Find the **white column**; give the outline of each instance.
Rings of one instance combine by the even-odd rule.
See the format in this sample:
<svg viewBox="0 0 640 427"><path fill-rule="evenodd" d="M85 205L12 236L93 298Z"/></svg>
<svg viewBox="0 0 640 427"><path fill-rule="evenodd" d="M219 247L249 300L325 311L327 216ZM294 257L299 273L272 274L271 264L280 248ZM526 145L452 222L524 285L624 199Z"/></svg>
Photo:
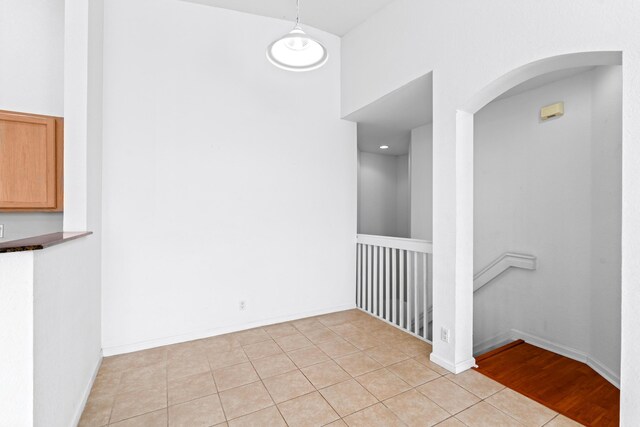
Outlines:
<svg viewBox="0 0 640 427"><path fill-rule="evenodd" d="M100 223L101 149L102 127L102 74L103 4L102 0L65 0L64 108L65 126L64 145L64 209L63 230L68 231L84 231L92 228L94 232Z"/></svg>
<svg viewBox="0 0 640 427"><path fill-rule="evenodd" d="M457 111L449 105L440 105L437 111L450 111L434 123L433 146L433 188L434 206L433 241L434 249L433 264L433 352L430 357L433 362L455 373L462 372L476 364L472 354L473 307L473 115ZM446 94L441 94L434 86L434 105L447 100ZM449 342L441 340L442 328L449 330Z"/></svg>

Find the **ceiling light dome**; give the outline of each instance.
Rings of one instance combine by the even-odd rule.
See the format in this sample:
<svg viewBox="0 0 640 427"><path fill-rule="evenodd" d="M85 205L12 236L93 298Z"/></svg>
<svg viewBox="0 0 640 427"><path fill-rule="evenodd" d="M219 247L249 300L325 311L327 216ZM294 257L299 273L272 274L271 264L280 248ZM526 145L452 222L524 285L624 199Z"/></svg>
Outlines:
<svg viewBox="0 0 640 427"><path fill-rule="evenodd" d="M299 24L299 0L297 0L297 14L295 27L287 34L270 44L267 49L267 57L271 63L280 68L291 71L309 71L319 68L325 64L328 58L328 53L325 47L320 43L306 34Z"/></svg>

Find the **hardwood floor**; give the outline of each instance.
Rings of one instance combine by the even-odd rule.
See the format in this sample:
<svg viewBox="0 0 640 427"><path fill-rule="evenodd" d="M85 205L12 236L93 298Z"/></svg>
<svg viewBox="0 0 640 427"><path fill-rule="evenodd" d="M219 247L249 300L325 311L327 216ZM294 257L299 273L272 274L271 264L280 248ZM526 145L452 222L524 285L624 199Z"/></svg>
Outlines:
<svg viewBox="0 0 640 427"><path fill-rule="evenodd" d="M619 390L587 365L518 340L476 358L477 371L514 390L566 416L587 426L619 426L619 417L620 395Z"/></svg>

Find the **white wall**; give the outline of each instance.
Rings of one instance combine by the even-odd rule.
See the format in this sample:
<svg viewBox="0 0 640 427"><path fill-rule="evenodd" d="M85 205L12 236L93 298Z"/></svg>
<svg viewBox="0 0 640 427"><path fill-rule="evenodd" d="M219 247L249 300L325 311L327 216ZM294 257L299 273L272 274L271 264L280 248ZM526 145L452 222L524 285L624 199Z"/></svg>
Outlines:
<svg viewBox="0 0 640 427"><path fill-rule="evenodd" d="M33 303L34 346L33 375L34 393L34 425L67 427L77 424L90 390L94 376L102 359L100 325L100 282L95 279L95 272L99 270L100 259L96 256L97 236L89 236L43 250L34 252L33 275Z"/></svg>
<svg viewBox="0 0 640 427"><path fill-rule="evenodd" d="M26 427L33 426L34 410L33 394L34 386L33 378L34 370L34 362L33 351L34 344L33 325L34 321L33 298L33 252L28 252L0 253L0 325L11 325L0 328L0 342L2 346L0 353L0 411L0 427Z"/></svg>
<svg viewBox="0 0 640 427"><path fill-rule="evenodd" d="M63 116L63 62L64 40L64 0L5 0L0 3L0 58L3 58L0 70L0 110L5 110L59 116ZM62 213L0 213L0 224L4 224L5 231L3 240L8 241L62 230Z"/></svg>
<svg viewBox="0 0 640 427"><path fill-rule="evenodd" d="M431 123L412 130L411 135L410 155L411 189L411 238L431 241L433 237L433 140L432 135L433 127Z"/></svg>
<svg viewBox="0 0 640 427"><path fill-rule="evenodd" d="M291 23L185 2L162 0L116 0L105 3L104 64L103 261L103 347L110 354L195 338L316 313L353 307L356 219L356 125L340 120L340 39L310 28L308 32L325 42L331 56L325 67L311 73L291 73L273 67L265 58L266 45L289 30ZM246 311L239 311L239 300L246 300Z"/></svg>
<svg viewBox="0 0 640 427"><path fill-rule="evenodd" d="M517 328L578 349L587 350L589 343L589 294L591 258L590 138L591 118L590 73L583 73L575 78L567 79L490 104L477 113L475 118L474 211L474 272L479 271L504 252L515 252L535 255L540 259L535 273L522 270L510 272L474 294L474 343L479 343L506 329ZM539 108L561 100L565 103L566 116L543 123L539 122Z"/></svg>
<svg viewBox="0 0 640 427"><path fill-rule="evenodd" d="M409 237L409 191L408 168L408 155L400 156L387 155L365 152L359 152L358 183L358 233L376 235L398 237Z"/></svg>
<svg viewBox="0 0 640 427"><path fill-rule="evenodd" d="M640 279L640 248L634 243L640 240L640 191L636 190L640 177L640 144L640 101L636 94L640 92L640 80L635 78L640 72L640 39L637 35L636 17L640 12L640 3L632 0L621 0L613 6L600 0L521 2L502 0L446 2L435 3L416 0L396 0L368 19L342 39L342 111L345 116L420 76L434 71L434 329L449 328L452 336L448 343L435 339L433 360L454 370L468 369L474 362L472 358L473 192L473 132L467 131L474 109L465 114L459 112L486 87L513 70L539 60L574 52L623 51L623 134L622 343L622 422L632 426L640 421L640 406L633 403L640 400L640 365L640 317L636 309L640 304L640 289L635 285Z"/></svg>
<svg viewBox="0 0 640 427"><path fill-rule="evenodd" d="M409 165L409 154L403 155L395 156L396 164L396 234L400 237L410 237L411 214L410 209L410 188Z"/></svg>
<svg viewBox="0 0 640 427"><path fill-rule="evenodd" d="M3 347L0 356L0 411L0 426L12 427L43 426L62 427L75 426L78 422L101 358L100 313L100 282L93 279L100 260L95 255L96 236L90 236L39 251L34 251L0 254L0 323L11 327L0 328L0 341Z"/></svg>
<svg viewBox="0 0 640 427"><path fill-rule="evenodd" d="M359 164L358 189L358 233L387 236L396 236L397 224L397 167L396 156L391 156L365 152L359 152L358 157Z"/></svg>
<svg viewBox="0 0 640 427"><path fill-rule="evenodd" d="M5 241L17 240L23 238L62 231L62 213L46 213L30 212L28 213L0 213L0 224L4 224L4 237L0 238L0 242Z"/></svg>
<svg viewBox="0 0 640 427"><path fill-rule="evenodd" d="M591 357L604 366L614 380L619 378L620 246L620 116L621 91L615 80L621 81L619 66L587 72L489 104L475 115L474 271L479 271L505 252L532 254L538 258L537 271L512 270L499 277L474 294L474 342L477 352L494 337L514 329ZM565 101L565 116L540 123L539 108L557 101ZM594 288L609 295L605 298L591 293ZM594 90L600 93L600 100L591 97ZM601 339L595 331L612 336ZM607 117L597 117L603 109L607 111ZM591 129L598 129L600 134L596 138Z"/></svg>
<svg viewBox="0 0 640 427"><path fill-rule="evenodd" d="M620 333L621 313L621 290L620 286L621 248L620 232L621 228L621 191L622 173L621 169L622 147L622 105L620 95L622 91L622 76L620 67L595 69L592 88L591 155L591 224L591 339L590 356L619 375L621 337Z"/></svg>
<svg viewBox="0 0 640 427"><path fill-rule="evenodd" d="M58 116L63 116L63 62L64 40L64 0L3 0L0 4L0 56L3 60L0 69L0 109Z"/></svg>

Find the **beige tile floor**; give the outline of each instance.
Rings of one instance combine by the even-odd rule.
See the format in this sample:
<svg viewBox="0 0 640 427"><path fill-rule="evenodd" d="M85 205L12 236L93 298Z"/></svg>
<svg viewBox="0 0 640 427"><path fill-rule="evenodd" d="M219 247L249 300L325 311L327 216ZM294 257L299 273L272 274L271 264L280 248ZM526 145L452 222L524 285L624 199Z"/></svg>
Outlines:
<svg viewBox="0 0 640 427"><path fill-rule="evenodd" d="M80 422L79 426L182 426L186 427L213 426L432 426L572 426L579 425L474 371L453 375L428 361L431 346L359 310L350 310L169 346L104 359Z"/></svg>

